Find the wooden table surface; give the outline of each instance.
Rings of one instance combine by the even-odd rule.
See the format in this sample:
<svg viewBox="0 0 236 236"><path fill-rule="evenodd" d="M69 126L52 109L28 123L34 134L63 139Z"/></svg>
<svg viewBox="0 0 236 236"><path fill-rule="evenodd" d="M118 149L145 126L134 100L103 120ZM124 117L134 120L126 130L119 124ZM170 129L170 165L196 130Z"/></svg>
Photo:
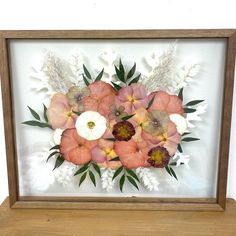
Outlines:
<svg viewBox="0 0 236 236"><path fill-rule="evenodd" d="M74 236L107 235L111 236L116 235L148 235L189 236L194 235L199 236L203 235L226 236L236 236L236 202L231 199L227 199L227 210L224 212L194 212L166 211L108 211L102 210L98 211L90 210L52 210L14 209L10 209L8 205L8 199L6 199L0 208L0 236Z"/></svg>

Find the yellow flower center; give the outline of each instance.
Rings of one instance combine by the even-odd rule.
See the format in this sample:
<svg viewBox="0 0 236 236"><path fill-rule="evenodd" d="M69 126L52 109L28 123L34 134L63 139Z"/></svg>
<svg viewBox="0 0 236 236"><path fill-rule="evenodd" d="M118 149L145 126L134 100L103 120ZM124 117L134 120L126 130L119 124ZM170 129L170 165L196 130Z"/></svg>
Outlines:
<svg viewBox="0 0 236 236"><path fill-rule="evenodd" d="M93 121L89 121L87 124L87 125L89 129L93 129L95 127L95 123Z"/></svg>
<svg viewBox="0 0 236 236"><path fill-rule="evenodd" d="M68 118L72 116L73 114L72 108L70 111L65 112L65 116L69 117Z"/></svg>
<svg viewBox="0 0 236 236"><path fill-rule="evenodd" d="M121 128L120 126L118 130L119 136L120 136L124 138L129 137L130 136L129 129L128 131L127 127L121 126Z"/></svg>
<svg viewBox="0 0 236 236"><path fill-rule="evenodd" d="M111 148L105 148L104 151L106 155L107 156L111 158L117 157L116 156L116 155L115 151Z"/></svg>
<svg viewBox="0 0 236 236"><path fill-rule="evenodd" d="M154 162L155 161L156 164L161 164L162 162L163 156L163 152L162 152L159 150L155 151L154 151L151 156L151 158Z"/></svg>
<svg viewBox="0 0 236 236"><path fill-rule="evenodd" d="M168 141L167 140L167 134L165 133L164 132L161 136L161 140L164 142Z"/></svg>
<svg viewBox="0 0 236 236"><path fill-rule="evenodd" d="M134 101L135 103L135 98L133 96L129 95L128 97L128 101L133 103Z"/></svg>

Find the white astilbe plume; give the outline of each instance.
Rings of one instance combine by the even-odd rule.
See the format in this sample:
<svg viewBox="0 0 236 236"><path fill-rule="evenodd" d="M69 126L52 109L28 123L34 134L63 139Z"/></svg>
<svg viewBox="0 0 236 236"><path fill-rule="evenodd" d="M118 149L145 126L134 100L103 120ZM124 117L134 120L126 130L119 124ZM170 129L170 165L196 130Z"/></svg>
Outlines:
<svg viewBox="0 0 236 236"><path fill-rule="evenodd" d="M104 67L104 71L105 77L104 75L102 79L104 82L111 83L112 80L114 80L114 75L116 74L114 65L118 55L116 51L112 49L108 49L101 53L100 58L101 59L103 63L103 67L99 68L98 69L99 73Z"/></svg>
<svg viewBox="0 0 236 236"><path fill-rule="evenodd" d="M161 53L155 53L152 55L146 58L145 59L147 63L151 68L151 70L147 75L143 76L142 83L145 85L148 92L152 92L158 90L158 89L166 91L172 90L173 85L172 84L174 70L176 67L176 44L174 43L174 44L170 45L168 49L165 51Z"/></svg>
<svg viewBox="0 0 236 236"><path fill-rule="evenodd" d="M54 169L55 180L61 185L65 188L69 188L74 189L78 184L78 178L75 176L74 175L78 167L72 163L68 162L69 161L64 161L64 162L60 167L55 170Z"/></svg>
<svg viewBox="0 0 236 236"><path fill-rule="evenodd" d="M146 188L150 191L158 191L158 187L159 183L153 174L150 170L151 169L147 168L140 167L136 169L136 172L139 178L143 183Z"/></svg>
<svg viewBox="0 0 236 236"><path fill-rule="evenodd" d="M59 92L66 93L70 87L76 84L76 77L73 73L72 68L71 70L70 64L67 60L60 58L50 51L46 51L43 58L42 63L33 67L32 68L32 78L37 79L39 83L35 84L38 86L32 89L38 92L43 91L43 93L50 96L51 95L56 92Z"/></svg>
<svg viewBox="0 0 236 236"><path fill-rule="evenodd" d="M199 105L196 107L196 111L192 113L187 113L186 119L188 128L193 128L196 126L191 122L198 121L202 121L202 118L199 116L205 113L206 112L207 104L201 104L203 105Z"/></svg>
<svg viewBox="0 0 236 236"><path fill-rule="evenodd" d="M102 171L101 180L102 188L106 190L107 191L109 191L113 189L115 183L116 182L112 180L113 176L115 172L116 171L110 168L108 168L103 170Z"/></svg>

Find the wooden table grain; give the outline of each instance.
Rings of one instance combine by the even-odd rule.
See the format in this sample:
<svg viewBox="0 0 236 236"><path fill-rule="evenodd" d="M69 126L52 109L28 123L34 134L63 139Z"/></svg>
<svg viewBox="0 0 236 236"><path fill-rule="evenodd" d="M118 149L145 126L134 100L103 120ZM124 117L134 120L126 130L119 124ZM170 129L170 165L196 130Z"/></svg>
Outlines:
<svg viewBox="0 0 236 236"><path fill-rule="evenodd" d="M148 235L189 236L194 235L199 236L203 235L226 236L236 236L236 202L231 199L227 199L227 208L225 212L192 212L170 211L140 211L84 210L72 210L20 209L10 209L8 199L6 199L0 208L0 236L74 236L107 235L111 236L116 235L133 235L137 236L142 235Z"/></svg>

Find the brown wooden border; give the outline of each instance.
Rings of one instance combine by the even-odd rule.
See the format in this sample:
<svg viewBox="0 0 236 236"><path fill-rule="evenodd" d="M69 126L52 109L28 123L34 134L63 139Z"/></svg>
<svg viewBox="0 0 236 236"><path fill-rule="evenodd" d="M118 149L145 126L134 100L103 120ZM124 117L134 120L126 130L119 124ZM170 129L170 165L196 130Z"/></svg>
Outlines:
<svg viewBox="0 0 236 236"><path fill-rule="evenodd" d="M221 211L225 210L226 198L227 176L230 135L234 74L236 43L236 33L235 29L229 29L225 30L222 29L218 30L80 30L58 31L0 31L0 66L3 107L7 159L10 202L11 208L29 208L84 209L113 209L136 210L186 210L209 211ZM115 197L95 197L88 198L78 197L74 198L70 197L19 197L17 161L15 138L15 130L13 98L11 86L11 78L9 64L8 42L12 39L174 39L176 38L225 38L227 41L227 52L225 66L224 91L223 100L219 160L217 195L216 199L183 199L173 198L169 199L155 198L137 198L133 197L129 198Z"/></svg>

